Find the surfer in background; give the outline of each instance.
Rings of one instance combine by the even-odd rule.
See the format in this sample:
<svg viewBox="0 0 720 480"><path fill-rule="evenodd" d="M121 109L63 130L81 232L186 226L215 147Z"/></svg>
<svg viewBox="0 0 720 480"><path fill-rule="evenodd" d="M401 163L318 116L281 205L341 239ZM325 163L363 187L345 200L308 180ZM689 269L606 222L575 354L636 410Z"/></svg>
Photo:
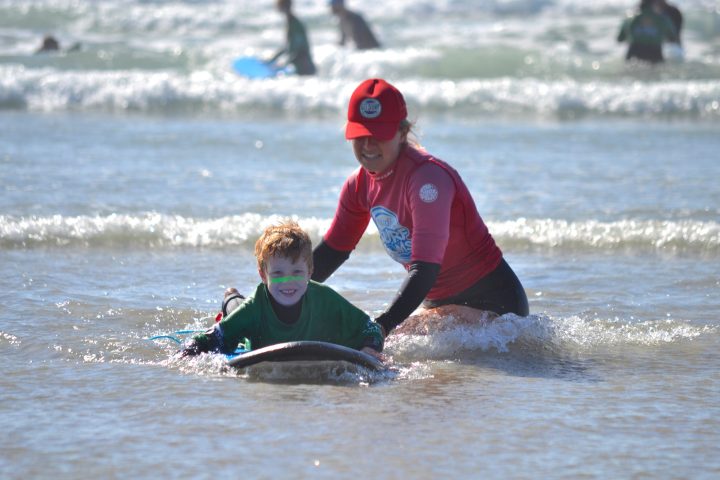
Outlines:
<svg viewBox="0 0 720 480"><path fill-rule="evenodd" d="M271 64L276 63L284 54L287 58L284 64L293 64L295 68L295 73L299 75L313 75L317 72L311 56L311 51L306 29L297 17L292 14L292 4L291 0L277 0L277 9L286 16L287 23L286 32L286 45L269 60Z"/></svg>
<svg viewBox="0 0 720 480"><path fill-rule="evenodd" d="M668 17L674 26L678 44L681 45L681 32L683 24L683 17L681 11L674 5L668 3L664 0L656 0L656 6L660 13Z"/></svg>
<svg viewBox="0 0 720 480"><path fill-rule="evenodd" d="M182 350L182 356L195 355L204 352L233 352L243 338L248 338L255 349L284 342L309 340L329 342L362 351L380 359L384 341L380 326L365 313L329 287L310 280L313 269L312 245L309 236L294 221L267 227L255 244L255 254L261 281L254 293L206 332L195 336L188 346ZM237 290L227 290L223 310L227 310L225 305Z"/></svg>
<svg viewBox="0 0 720 480"><path fill-rule="evenodd" d="M642 0L639 7L639 12L623 22L617 38L618 42L628 42L629 46L626 55L626 60L636 59L653 63L664 62L662 47L663 42L678 43L678 37L675 28L669 18L656 10L656 0Z"/></svg>
<svg viewBox="0 0 720 480"><path fill-rule="evenodd" d="M381 46L365 20L360 14L349 10L345 7L344 0L330 0L331 12L338 17L341 36L339 43L342 47L347 44L349 38L353 41L358 50L375 49Z"/></svg>
<svg viewBox="0 0 720 480"><path fill-rule="evenodd" d="M479 214L469 191L458 173L446 163L407 141L411 129L403 94L383 79L367 79L356 88L350 99L345 137L351 141L354 154L361 166L344 182L332 224L315 250L313 280L324 281L347 259L362 237L371 218L377 227L381 241L389 255L407 270L407 276L387 309L376 318L386 335L399 325L422 304L427 309L448 306L462 306L478 314L489 311L499 315L510 313L526 316L529 312L526 294L518 278L507 263Z"/></svg>

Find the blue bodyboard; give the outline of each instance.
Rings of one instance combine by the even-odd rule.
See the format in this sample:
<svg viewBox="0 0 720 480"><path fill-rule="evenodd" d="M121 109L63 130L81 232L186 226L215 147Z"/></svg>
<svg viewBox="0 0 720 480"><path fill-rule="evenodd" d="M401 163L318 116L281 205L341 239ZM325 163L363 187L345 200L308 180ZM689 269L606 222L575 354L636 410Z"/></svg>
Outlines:
<svg viewBox="0 0 720 480"><path fill-rule="evenodd" d="M287 68L279 68L275 65L266 63L266 62L255 57L239 57L232 62L232 68L235 73L242 76L253 79L259 79L272 78L281 73L288 73Z"/></svg>

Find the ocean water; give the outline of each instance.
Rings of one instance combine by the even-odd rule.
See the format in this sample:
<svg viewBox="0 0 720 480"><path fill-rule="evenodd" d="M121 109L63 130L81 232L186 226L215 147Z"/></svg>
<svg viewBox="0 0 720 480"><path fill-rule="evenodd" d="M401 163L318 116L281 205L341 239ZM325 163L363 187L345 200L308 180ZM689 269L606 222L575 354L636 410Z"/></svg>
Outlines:
<svg viewBox="0 0 720 480"><path fill-rule="evenodd" d="M3 478L207 478L244 475L253 478L348 478L367 474L381 478L718 478L720 467L720 3L707 0L676 1L685 15L684 56L657 67L624 63L625 46L614 42L620 22L636 3L614 0L393 1L380 8L358 1L347 3L366 16L386 48L364 53L338 47L336 26L324 0L295 0L295 13L306 23L319 73L311 78L242 79L229 70L231 59L243 55L270 56L283 40L283 21L270 0L0 0L0 430L0 470ZM526 288L532 315L459 326L445 318L449 328L432 335L391 335L387 341L390 370L377 374L348 366L263 366L239 373L225 370L217 356L171 361L176 345L147 339L155 334L209 326L228 285L248 292L258 281L252 245L265 226L282 218L295 217L317 243L329 225L343 180L357 165L343 134L345 106L354 86L369 76L383 76L404 91L418 142L460 171L493 235ZM352 257L327 283L374 316L384 310L405 274L385 253L371 225ZM80 51L33 55L45 33L55 34L64 48L79 42Z"/></svg>

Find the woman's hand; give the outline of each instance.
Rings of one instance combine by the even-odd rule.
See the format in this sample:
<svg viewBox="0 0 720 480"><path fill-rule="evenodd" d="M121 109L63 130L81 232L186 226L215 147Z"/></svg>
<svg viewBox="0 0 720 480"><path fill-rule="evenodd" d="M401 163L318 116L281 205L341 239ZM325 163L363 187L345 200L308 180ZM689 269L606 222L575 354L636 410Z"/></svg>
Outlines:
<svg viewBox="0 0 720 480"><path fill-rule="evenodd" d="M386 356L380 352L370 347L365 347L361 349L362 352L372 356L373 357L381 361L381 362L385 362L386 360Z"/></svg>

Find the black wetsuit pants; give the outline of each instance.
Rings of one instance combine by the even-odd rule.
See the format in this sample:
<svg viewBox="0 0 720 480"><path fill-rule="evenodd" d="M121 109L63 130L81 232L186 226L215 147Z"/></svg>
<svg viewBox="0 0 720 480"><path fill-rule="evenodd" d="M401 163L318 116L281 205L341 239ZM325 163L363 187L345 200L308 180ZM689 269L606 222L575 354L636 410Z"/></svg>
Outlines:
<svg viewBox="0 0 720 480"><path fill-rule="evenodd" d="M508 313L514 313L521 316L529 316L529 309L527 297L523 287L517 276L503 258L497 268L466 290L457 295L439 300L425 300L423 304L427 309L449 304L463 305L482 310L491 311L501 315Z"/></svg>

